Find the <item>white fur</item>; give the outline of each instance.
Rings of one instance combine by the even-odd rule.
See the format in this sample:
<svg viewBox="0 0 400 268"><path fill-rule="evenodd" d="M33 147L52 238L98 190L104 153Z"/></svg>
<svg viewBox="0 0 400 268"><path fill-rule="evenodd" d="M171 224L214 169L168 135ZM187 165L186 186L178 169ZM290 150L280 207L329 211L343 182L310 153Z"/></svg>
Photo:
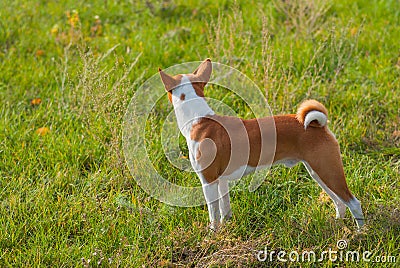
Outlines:
<svg viewBox="0 0 400 268"><path fill-rule="evenodd" d="M345 202L346 205L350 210L357 223L358 229L360 229L365 223L364 215L363 214L360 201L355 197L348 202Z"/></svg>
<svg viewBox="0 0 400 268"><path fill-rule="evenodd" d="M233 172L232 173L228 175L224 175L220 177L221 179L230 180L236 180L241 178L246 175L255 171L256 169L257 168L246 165L242 165L244 166L241 166Z"/></svg>
<svg viewBox="0 0 400 268"><path fill-rule="evenodd" d="M289 168L290 168L296 165L299 161L300 160L294 159L283 159L279 161L277 161L272 165L282 164Z"/></svg>
<svg viewBox="0 0 400 268"><path fill-rule="evenodd" d="M214 111L209 107L204 98L199 97L196 93L188 77L183 76L181 80L181 84L177 88L172 91L172 101L179 129L185 137L186 139L190 139L190 132L192 125L196 123L200 118L209 115L215 115ZM185 100L180 99L181 94L185 94Z"/></svg>
<svg viewBox="0 0 400 268"><path fill-rule="evenodd" d="M220 214L221 218L220 221L222 222L231 218L232 214L230 205L229 188L229 181L225 179L220 178L218 181L218 191L220 199L219 200Z"/></svg>
<svg viewBox="0 0 400 268"><path fill-rule="evenodd" d="M311 111L305 116L304 123L304 128L306 129L311 122L315 120L319 121L318 122L321 126L325 126L327 123L327 118L325 114L319 111Z"/></svg>

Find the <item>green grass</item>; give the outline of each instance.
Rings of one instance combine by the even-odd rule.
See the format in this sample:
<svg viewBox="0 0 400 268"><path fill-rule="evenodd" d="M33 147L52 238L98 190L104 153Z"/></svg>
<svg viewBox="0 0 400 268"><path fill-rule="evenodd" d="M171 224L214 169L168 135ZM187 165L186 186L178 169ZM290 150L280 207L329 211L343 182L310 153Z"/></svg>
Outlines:
<svg viewBox="0 0 400 268"><path fill-rule="evenodd" d="M337 240L346 239L351 250L372 251L375 256L395 256L398 264L400 260L400 136L400 53L399 49L400 23L400 5L398 1L315 1L297 0L283 3L278 0L261 4L256 1L239 1L235 4L225 1L153 1L144 2L94 1L90 3L35 1L0 1L0 267L39 266L134 266L210 266L214 267L257 266L256 251L265 249L293 251L335 249ZM369 226L359 234L349 213L345 220L336 220L333 205L301 166L290 169L275 167L258 190L251 193L247 190L248 180L244 179L232 192L233 219L217 234L207 232L208 214L205 207L185 208L168 206L152 198L137 185L126 166L122 148L122 126L125 109L136 90L161 67L208 58L236 68L247 75L263 90L274 113L292 113L303 99L315 98L327 105L330 115L330 127L339 140L349 187L362 203ZM183 183L197 183L195 176L185 174L171 168L162 153L158 133L148 135L147 145L159 170ZM147 128L157 130L170 108L166 100L159 105ZM220 99L240 110L240 101L234 96L225 97L226 91L210 87L205 94ZM375 267L371 262L324 262L325 267ZM43 126L50 131L42 136L35 132ZM35 97L42 99L39 105L30 104ZM261 265L280 266L278 261ZM296 267L300 263L285 263ZM312 262L302 266L316 266Z"/></svg>

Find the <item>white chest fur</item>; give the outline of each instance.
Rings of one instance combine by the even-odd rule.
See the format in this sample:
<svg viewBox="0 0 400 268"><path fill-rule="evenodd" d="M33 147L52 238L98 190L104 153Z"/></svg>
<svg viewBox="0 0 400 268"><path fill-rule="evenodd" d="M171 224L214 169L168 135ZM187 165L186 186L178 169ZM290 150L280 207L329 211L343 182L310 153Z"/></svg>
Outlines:
<svg viewBox="0 0 400 268"><path fill-rule="evenodd" d="M172 93L172 101L179 129L186 139L190 141L190 131L193 124L196 124L199 119L205 116L210 115L215 115L214 111L209 107L204 98L198 96L195 91L188 77L183 76L180 84Z"/></svg>

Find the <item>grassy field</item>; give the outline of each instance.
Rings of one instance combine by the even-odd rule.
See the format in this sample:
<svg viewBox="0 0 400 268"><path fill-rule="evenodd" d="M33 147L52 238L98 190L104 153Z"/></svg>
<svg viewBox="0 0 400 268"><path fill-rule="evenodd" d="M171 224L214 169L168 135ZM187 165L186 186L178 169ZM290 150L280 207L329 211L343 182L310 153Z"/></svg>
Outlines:
<svg viewBox="0 0 400 268"><path fill-rule="evenodd" d="M279 262L259 262L255 256L259 250L312 251L337 250L337 241L346 239L349 251L372 252L371 261L392 260L381 265L397 267L400 262L400 39L400 2L395 0L379 1L276 0L264 3L253 1L160 1L92 1L88 3L73 1L0 1L0 267L52 266L57 267L117 267L160 267L315 266L319 263ZM207 232L208 216L206 207L183 208L168 206L152 198L138 186L127 168L122 148L122 131L123 117L130 100L141 84L157 72L157 68L208 58L236 68L251 78L264 92L274 113L295 113L298 103L307 98L315 98L326 105L330 114L330 127L339 140L349 187L362 203L369 226L359 233L348 211L344 220L335 220L334 205L300 165L290 169L275 166L258 191L249 193L246 178L231 191L233 218L219 233ZM197 181L193 174L188 175L171 168L163 155L157 132L164 115L171 110L166 97L149 123L155 134L148 136L148 150L157 168L182 181ZM375 262L321 261L326 267L376 267ZM204 93L237 108L235 96L226 97L227 91L209 89Z"/></svg>

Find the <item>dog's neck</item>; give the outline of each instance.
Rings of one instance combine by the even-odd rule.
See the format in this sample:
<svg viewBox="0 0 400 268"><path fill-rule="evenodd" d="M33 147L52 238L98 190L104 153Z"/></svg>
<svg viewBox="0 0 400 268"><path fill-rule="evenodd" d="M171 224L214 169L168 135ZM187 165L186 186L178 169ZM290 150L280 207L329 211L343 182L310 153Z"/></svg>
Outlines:
<svg viewBox="0 0 400 268"><path fill-rule="evenodd" d="M177 88L172 91L172 101L179 129L186 139L190 139L190 134L191 126L197 122L203 117L216 114L209 106L203 97L199 97L196 93L191 82L187 76L183 76L180 84Z"/></svg>

